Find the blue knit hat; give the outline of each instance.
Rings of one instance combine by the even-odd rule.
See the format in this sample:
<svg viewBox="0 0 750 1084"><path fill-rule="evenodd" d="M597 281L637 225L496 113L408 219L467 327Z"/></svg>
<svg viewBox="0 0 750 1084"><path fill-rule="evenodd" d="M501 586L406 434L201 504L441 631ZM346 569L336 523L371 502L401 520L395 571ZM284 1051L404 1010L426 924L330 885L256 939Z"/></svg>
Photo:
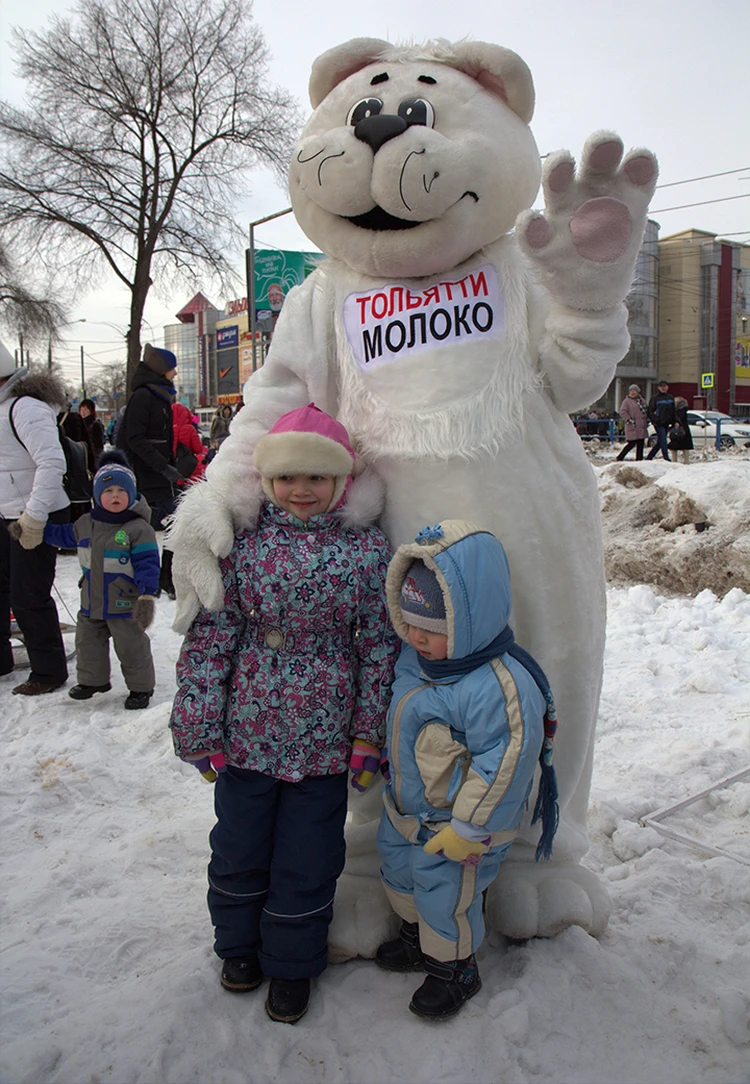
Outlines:
<svg viewBox="0 0 750 1084"><path fill-rule="evenodd" d="M137 486L135 476L121 452L113 451L103 455L93 481L93 494L96 504L101 506L101 493L110 486L119 486L127 492L129 500L128 509L134 505L138 497Z"/></svg>
<svg viewBox="0 0 750 1084"><path fill-rule="evenodd" d="M400 592L400 607L403 619L407 624L418 627L430 632L447 635L448 630L444 597L436 575L419 559L413 561L407 570Z"/></svg>

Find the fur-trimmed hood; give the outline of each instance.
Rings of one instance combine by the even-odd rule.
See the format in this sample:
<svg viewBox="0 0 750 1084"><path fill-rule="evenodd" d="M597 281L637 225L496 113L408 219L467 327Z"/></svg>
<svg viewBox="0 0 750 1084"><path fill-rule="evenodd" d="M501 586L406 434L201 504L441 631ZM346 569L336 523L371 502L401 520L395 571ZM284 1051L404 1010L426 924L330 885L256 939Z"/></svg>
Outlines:
<svg viewBox="0 0 750 1084"><path fill-rule="evenodd" d="M23 396L27 396L46 403L58 411L65 408L68 398L60 378L53 373L45 372L39 372L31 373L26 367L17 370L0 388L0 402Z"/></svg>

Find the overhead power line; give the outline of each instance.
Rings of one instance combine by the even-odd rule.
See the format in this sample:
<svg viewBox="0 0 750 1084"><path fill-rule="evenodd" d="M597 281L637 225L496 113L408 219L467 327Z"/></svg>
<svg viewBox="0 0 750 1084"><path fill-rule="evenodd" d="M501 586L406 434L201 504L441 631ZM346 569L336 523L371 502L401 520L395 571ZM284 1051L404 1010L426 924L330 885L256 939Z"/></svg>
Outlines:
<svg viewBox="0 0 750 1084"><path fill-rule="evenodd" d="M740 173L746 169L750 169L750 167L741 167L738 169L730 170L694 178L691 178L674 182L669 182L655 186L659 189L700 181Z"/></svg>
<svg viewBox="0 0 750 1084"><path fill-rule="evenodd" d="M671 211L696 207L743 198L750 196L750 192L737 195L724 197L718 199L706 200L668 208L649 210L649 216L665 213Z"/></svg>

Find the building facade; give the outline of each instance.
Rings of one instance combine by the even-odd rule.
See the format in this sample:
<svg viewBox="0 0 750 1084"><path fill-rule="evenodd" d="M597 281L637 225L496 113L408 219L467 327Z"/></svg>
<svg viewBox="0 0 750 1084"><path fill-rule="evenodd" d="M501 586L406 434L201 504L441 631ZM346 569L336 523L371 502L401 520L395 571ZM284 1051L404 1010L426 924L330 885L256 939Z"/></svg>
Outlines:
<svg viewBox="0 0 750 1084"><path fill-rule="evenodd" d="M669 381L671 392L684 396L689 406L704 407L739 416L750 414L750 363L747 358L750 310L750 245L731 242L706 231L691 229L664 238L659 242L660 266L659 377Z"/></svg>
<svg viewBox="0 0 750 1084"><path fill-rule="evenodd" d="M202 293L197 293L177 314L178 324L164 326L164 345L177 356L177 373L176 382L178 400L192 409L216 403L218 379L216 351L216 324L221 314Z"/></svg>

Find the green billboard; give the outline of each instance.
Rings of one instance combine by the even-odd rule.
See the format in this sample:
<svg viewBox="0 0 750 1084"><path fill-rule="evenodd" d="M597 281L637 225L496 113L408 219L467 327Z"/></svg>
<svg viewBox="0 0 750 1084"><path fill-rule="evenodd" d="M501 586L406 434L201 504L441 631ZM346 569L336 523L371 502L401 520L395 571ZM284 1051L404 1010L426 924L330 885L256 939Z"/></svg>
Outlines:
<svg viewBox="0 0 750 1084"><path fill-rule="evenodd" d="M263 249L254 252L255 306L257 316L280 311L285 296L292 287L302 282L318 265L325 258L321 253Z"/></svg>

